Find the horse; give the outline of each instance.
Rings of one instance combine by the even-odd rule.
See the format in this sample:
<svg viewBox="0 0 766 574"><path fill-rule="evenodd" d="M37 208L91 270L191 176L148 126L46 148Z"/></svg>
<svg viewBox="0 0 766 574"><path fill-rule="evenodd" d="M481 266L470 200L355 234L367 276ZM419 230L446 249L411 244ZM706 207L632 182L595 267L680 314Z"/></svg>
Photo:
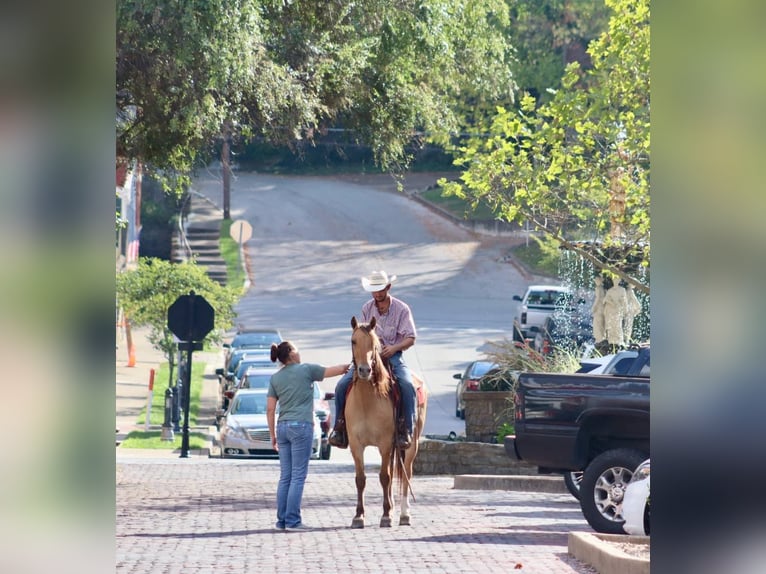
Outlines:
<svg viewBox="0 0 766 574"><path fill-rule="evenodd" d="M351 453L354 461L357 496L356 514L352 522L351 528L365 528L364 490L366 485L364 463L364 450L368 445L377 447L381 457L379 478L383 493L383 513L380 523L380 527L392 527L391 513L393 506L393 480L399 484L400 508L399 526L411 525L409 495L412 491L411 484L413 465L418 449L418 440L424 428L427 402L424 382L412 375L416 390L420 387L412 444L408 449L395 448L396 424L392 390L393 381L381 355L381 344L375 332L376 320L374 316L369 323L359 323L354 315L351 320L353 361L355 368L345 407L346 429Z"/></svg>

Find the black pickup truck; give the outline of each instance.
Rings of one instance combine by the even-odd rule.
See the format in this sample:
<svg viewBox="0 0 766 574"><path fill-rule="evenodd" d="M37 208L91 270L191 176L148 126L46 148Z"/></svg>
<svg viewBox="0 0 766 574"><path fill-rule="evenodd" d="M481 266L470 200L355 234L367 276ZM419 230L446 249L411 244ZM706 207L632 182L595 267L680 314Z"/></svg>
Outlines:
<svg viewBox="0 0 766 574"><path fill-rule="evenodd" d="M515 403L515 435L505 436L504 447L509 457L538 466L540 473L563 473L568 476L582 470L578 496L584 516L594 530L606 533L622 533L622 499L633 470L649 456L650 430L650 351L647 345L641 348L629 368L621 375L593 375L586 373L563 374L559 373L523 373L519 375Z"/></svg>

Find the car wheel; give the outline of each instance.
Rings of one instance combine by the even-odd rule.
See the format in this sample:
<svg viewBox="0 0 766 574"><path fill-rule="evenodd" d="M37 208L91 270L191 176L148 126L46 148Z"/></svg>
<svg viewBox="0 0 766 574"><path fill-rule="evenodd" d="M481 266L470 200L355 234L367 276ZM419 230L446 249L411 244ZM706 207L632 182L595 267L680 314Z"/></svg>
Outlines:
<svg viewBox="0 0 766 574"><path fill-rule="evenodd" d="M567 488L570 493L578 500L580 499L580 485L582 481L583 475L583 471L573 471L564 473L564 481Z"/></svg>
<svg viewBox="0 0 766 574"><path fill-rule="evenodd" d="M580 484L580 502L583 515L591 527L597 532L611 534L623 534L622 502L626 488L636 467L648 457L640 451L632 449L621 448L604 452L595 458L584 471L582 480Z"/></svg>
<svg viewBox="0 0 766 574"><path fill-rule="evenodd" d="M323 460L329 460L331 455L332 446L328 443L323 445L320 448L320 459Z"/></svg>

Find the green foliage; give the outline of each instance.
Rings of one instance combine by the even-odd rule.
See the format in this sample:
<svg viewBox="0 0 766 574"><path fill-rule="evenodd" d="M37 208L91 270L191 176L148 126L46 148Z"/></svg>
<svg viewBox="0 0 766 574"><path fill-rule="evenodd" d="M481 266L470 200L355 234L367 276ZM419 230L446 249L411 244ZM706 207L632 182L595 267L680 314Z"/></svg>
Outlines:
<svg viewBox="0 0 766 574"><path fill-rule="evenodd" d="M502 422L498 428L496 438L496 442L503 445L505 436L509 435L513 435L515 432L515 426L512 424L514 423Z"/></svg>
<svg viewBox="0 0 766 574"><path fill-rule="evenodd" d="M123 308L126 316L134 326L146 326L150 328L149 339L154 348L163 352L170 366L170 377L177 352L177 345L174 337L167 325L167 310L179 296L188 294L191 290L205 298L215 311L215 327L205 339L206 343L219 343L222 335L232 324L234 315L233 307L237 300L237 293L232 289L222 286L209 278L203 269L192 262L177 264L154 258L140 258L136 268L116 274L116 292L118 304Z"/></svg>
<svg viewBox="0 0 766 574"><path fill-rule="evenodd" d="M649 0L606 0L612 12L608 30L588 46L594 68L584 72L577 63L568 66L560 90L556 91L551 100L541 105L529 95L522 98L518 108L499 108L493 120L489 138L472 140L461 149L456 163L466 168L460 182L443 182L448 192L475 201L484 200L506 220L530 223L566 248L577 252L597 267L625 280L644 293L650 290L637 268L649 265Z"/></svg>
<svg viewBox="0 0 766 574"><path fill-rule="evenodd" d="M444 144L472 109L491 108L512 96L513 84L509 67L512 51L507 38L508 12L506 0L336 0L318 3L314 0L270 1L194 0L170 3L158 0L121 0L117 5L117 67L118 155L143 160L165 173L169 185L181 189L192 167L216 151L223 125L231 126L236 141L258 138L268 142L298 147L319 138L326 129L340 125L349 133L349 142L369 144L378 165L393 169L408 164L410 146L428 138Z"/></svg>
<svg viewBox="0 0 766 574"><path fill-rule="evenodd" d="M591 41L607 28L608 12L604 3L591 0L527 0L523 2L513 2L511 10L513 25L510 31L516 50L517 61L513 66L515 80L521 90L531 93L542 101L549 101L550 91L560 88L566 65L576 60L584 70L592 66L585 49Z"/></svg>

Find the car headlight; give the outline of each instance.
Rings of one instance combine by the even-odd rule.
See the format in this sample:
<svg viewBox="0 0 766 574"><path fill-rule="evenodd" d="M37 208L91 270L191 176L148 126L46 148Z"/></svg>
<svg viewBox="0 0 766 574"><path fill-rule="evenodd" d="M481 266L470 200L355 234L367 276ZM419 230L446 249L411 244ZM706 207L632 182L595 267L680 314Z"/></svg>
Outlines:
<svg viewBox="0 0 766 574"><path fill-rule="evenodd" d="M233 437L238 438L243 438L241 439L247 438L247 436L243 429L234 421L230 421L226 428L226 434Z"/></svg>
<svg viewBox="0 0 766 574"><path fill-rule="evenodd" d="M631 482L642 480L650 476L650 462L647 458L647 460L641 463L635 470L631 479Z"/></svg>

